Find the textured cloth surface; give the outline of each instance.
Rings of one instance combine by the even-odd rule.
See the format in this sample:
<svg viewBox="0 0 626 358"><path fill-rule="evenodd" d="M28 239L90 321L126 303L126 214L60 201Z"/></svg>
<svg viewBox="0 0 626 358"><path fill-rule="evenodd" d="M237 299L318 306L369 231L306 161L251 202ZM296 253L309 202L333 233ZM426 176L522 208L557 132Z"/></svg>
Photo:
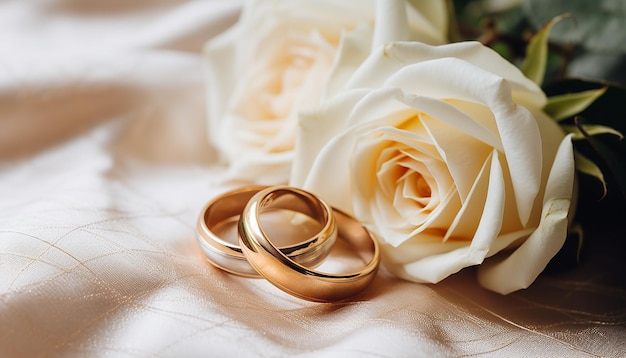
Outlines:
<svg viewBox="0 0 626 358"><path fill-rule="evenodd" d="M381 271L370 288L352 301L338 304L317 304L293 298L264 281L234 277L211 266L202 255L195 238L195 221L202 206L211 198L234 186L220 181L222 171L207 140L201 50L204 42L236 21L240 4L232 1L146 1L11 0L0 2L0 357L68 356L161 357L226 356L379 356L386 357L431 356L626 356L626 265L620 251L611 249L625 231L592 225L586 240L595 242L577 268L544 274L528 289L504 297L478 287L473 269L465 270L436 285L421 285L398 280Z"/></svg>

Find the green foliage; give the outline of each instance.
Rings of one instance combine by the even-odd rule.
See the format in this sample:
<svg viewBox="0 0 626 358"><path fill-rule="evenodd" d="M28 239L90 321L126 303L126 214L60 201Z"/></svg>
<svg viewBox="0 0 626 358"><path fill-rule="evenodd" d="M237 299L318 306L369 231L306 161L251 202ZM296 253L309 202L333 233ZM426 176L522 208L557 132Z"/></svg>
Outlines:
<svg viewBox="0 0 626 358"><path fill-rule="evenodd" d="M615 179L616 193L620 193L626 201L626 143L623 139L622 133L626 133L626 88L619 86L581 80L569 79L556 82L544 88L548 96L562 96L567 94L603 90L604 94L579 113L563 120L563 129L577 133L584 138L583 143L574 143L577 149L601 168L605 174L609 173ZM612 189L608 187L609 195Z"/></svg>
<svg viewBox="0 0 626 358"><path fill-rule="evenodd" d="M617 0L527 0L524 5L525 13L530 21L536 28L540 28L545 23L555 17L570 12L575 20L563 24L550 33L550 40L559 44L580 44L583 48L596 52L626 52L626 1Z"/></svg>
<svg viewBox="0 0 626 358"><path fill-rule="evenodd" d="M543 110L557 120L561 120L575 115L583 111L597 99L606 92L606 87L602 87L604 88L588 90L574 93L568 93L560 95L556 95L548 98L548 102Z"/></svg>
<svg viewBox="0 0 626 358"><path fill-rule="evenodd" d="M530 39L526 52L526 56L522 62L521 69L525 76L540 85L543 83L548 57L548 40L552 27L558 22L568 15L561 15L550 20Z"/></svg>
<svg viewBox="0 0 626 358"><path fill-rule="evenodd" d="M574 155L576 169L580 172L595 178L602 184L603 192L602 196L604 197L607 192L607 184L601 169L591 160L584 155L578 151L574 151L575 157Z"/></svg>
<svg viewBox="0 0 626 358"><path fill-rule="evenodd" d="M626 84L626 0L525 0L524 5L524 10L527 19L534 29L539 29L546 21L566 13L572 14L572 21L564 21L552 30L549 38L551 43L564 49L566 53L563 60L567 66L560 74L575 77Z"/></svg>
<svg viewBox="0 0 626 358"><path fill-rule="evenodd" d="M455 25L459 33L458 40L474 39L494 48L512 62L519 65L525 59L528 41L531 34L535 34L554 18L568 13L572 16L553 27L548 38L548 55L545 67L544 84L567 77L609 82L626 85L626 0L447 0L454 4Z"/></svg>
<svg viewBox="0 0 626 358"><path fill-rule="evenodd" d="M586 139L586 135L589 136L594 136L604 134L611 134L617 136L620 140L624 138L623 134L613 128L601 125L591 125L583 124L578 126L574 125L562 125L561 127L568 133L573 134L572 140L581 140Z"/></svg>

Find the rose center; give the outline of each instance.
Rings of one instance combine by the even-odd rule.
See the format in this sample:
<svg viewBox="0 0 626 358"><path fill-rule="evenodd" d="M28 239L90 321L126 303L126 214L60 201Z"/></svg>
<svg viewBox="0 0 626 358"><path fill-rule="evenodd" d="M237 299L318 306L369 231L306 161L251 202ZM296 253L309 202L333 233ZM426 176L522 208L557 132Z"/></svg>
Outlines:
<svg viewBox="0 0 626 358"><path fill-rule="evenodd" d="M416 180L415 186L417 194L419 198L430 198L431 196L431 190L430 186L423 176L418 174L418 178Z"/></svg>
<svg viewBox="0 0 626 358"><path fill-rule="evenodd" d="M330 70L336 49L336 45L329 42L318 32L314 31L308 34L295 34L286 38L284 42L275 48L272 57L266 65L262 67L255 85L251 94L257 96L257 106L263 109L263 119L281 119L289 116L295 108L301 108L304 104L316 102L321 94L323 80Z"/></svg>
<svg viewBox="0 0 626 358"><path fill-rule="evenodd" d="M413 159L403 154L403 159L398 162L398 164L404 174L397 179L396 184L397 196L404 198L417 205L421 209L425 209L431 201L432 197L432 188L429 182L430 175L425 168L418 168L414 165L408 164Z"/></svg>

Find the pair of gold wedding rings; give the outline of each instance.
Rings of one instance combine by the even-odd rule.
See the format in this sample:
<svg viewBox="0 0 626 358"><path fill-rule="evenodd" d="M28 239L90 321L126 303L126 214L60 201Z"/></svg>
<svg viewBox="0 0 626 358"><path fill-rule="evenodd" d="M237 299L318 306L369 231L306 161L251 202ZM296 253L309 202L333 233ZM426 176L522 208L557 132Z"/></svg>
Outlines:
<svg viewBox="0 0 626 358"><path fill-rule="evenodd" d="M346 213L331 207L315 195L304 190L288 186L248 186L227 192L209 201L201 211L197 222L198 239L201 249L212 264L230 273L247 277L263 277L280 289L299 298L319 302L332 302L347 299L364 290L375 277L380 261L379 246L368 230ZM366 264L357 271L334 273L323 272L313 269L325 261L338 238L351 246L348 252L359 257ZM237 243L230 241L220 236L228 226L236 228Z"/></svg>

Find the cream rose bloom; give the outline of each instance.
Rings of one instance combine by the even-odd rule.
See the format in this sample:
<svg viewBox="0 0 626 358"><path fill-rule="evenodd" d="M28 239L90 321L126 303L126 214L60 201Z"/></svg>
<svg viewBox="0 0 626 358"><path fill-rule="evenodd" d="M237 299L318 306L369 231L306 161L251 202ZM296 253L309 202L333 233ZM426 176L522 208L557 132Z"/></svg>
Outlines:
<svg viewBox="0 0 626 358"><path fill-rule="evenodd" d="M434 44L445 43L447 29L447 12L445 0L422 0L409 2L402 0L382 0L378 3L373 0L255 0L247 3L237 24L205 45L205 56L209 114L208 129L210 139L230 168L230 176L242 180L272 184L287 183L292 161L298 111L318 102L330 88L343 81L368 55L373 45L395 40L417 40ZM327 82L332 72L334 81Z"/></svg>
<svg viewBox="0 0 626 358"><path fill-rule="evenodd" d="M568 212L572 204L574 169L572 144L555 122L542 111L546 99L544 93L515 67L488 48L478 43L468 42L434 47L418 43L391 43L376 50L349 79L344 90L302 116L291 184L305 188L319 195L332 205L353 214L373 232L382 244L385 265L398 276L413 281L435 283L468 266L479 265L478 275L481 285L501 293L508 293L529 286L564 243L568 226Z"/></svg>

